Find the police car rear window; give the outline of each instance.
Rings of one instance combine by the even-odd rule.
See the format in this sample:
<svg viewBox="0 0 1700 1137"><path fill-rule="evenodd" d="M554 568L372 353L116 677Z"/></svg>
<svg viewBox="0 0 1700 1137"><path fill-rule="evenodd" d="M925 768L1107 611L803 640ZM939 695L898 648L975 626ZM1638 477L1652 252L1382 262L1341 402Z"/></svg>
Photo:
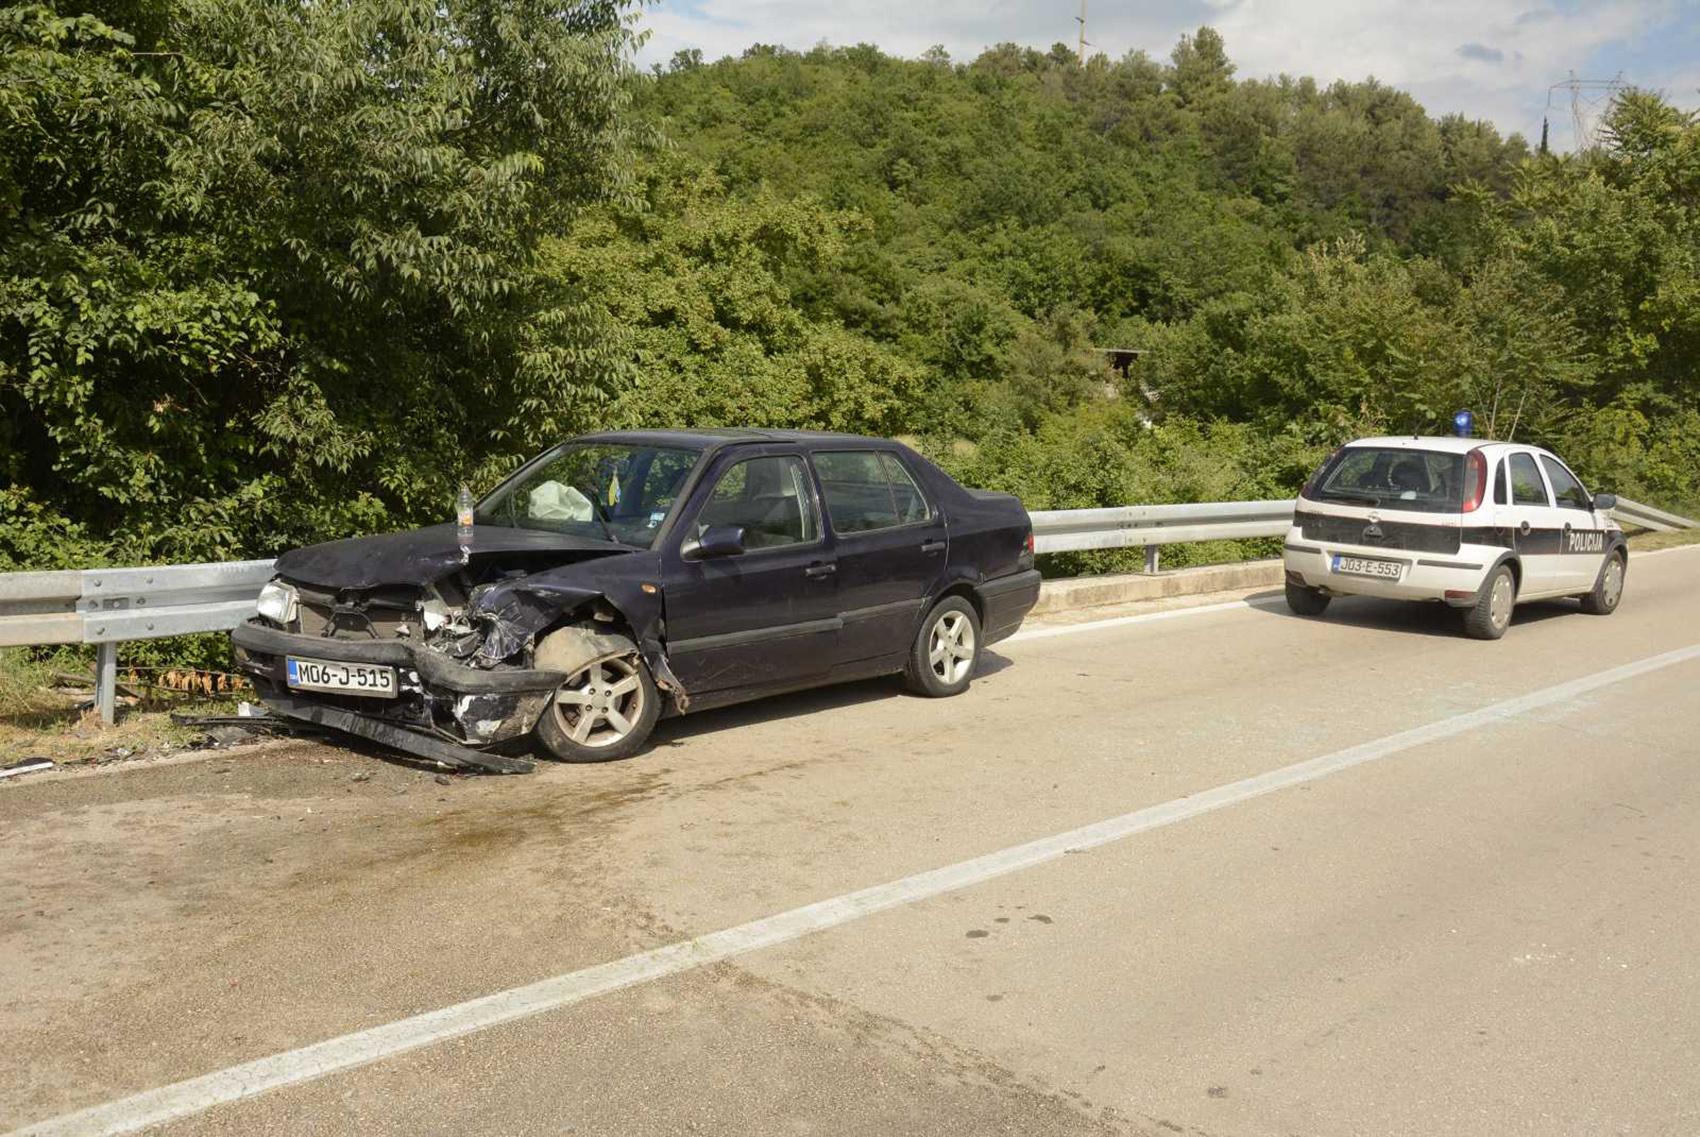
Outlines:
<svg viewBox="0 0 1700 1137"><path fill-rule="evenodd" d="M1305 492L1313 500L1419 512L1460 512L1466 475L1464 454L1403 448L1349 447L1338 452L1327 467Z"/></svg>

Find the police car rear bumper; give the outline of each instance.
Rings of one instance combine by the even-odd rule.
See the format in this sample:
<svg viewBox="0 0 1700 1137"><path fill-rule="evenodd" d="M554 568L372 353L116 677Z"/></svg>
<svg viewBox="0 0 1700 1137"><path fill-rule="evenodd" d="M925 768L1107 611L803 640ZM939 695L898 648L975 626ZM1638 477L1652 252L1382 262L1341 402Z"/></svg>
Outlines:
<svg viewBox="0 0 1700 1137"><path fill-rule="evenodd" d="M1335 595L1355 595L1404 600L1439 600L1462 608L1474 603L1481 584L1497 555L1488 555L1490 551L1465 545L1455 554L1437 554L1304 540L1295 529L1284 546L1283 559L1287 581ZM1398 577L1379 577L1339 571L1337 558L1353 558L1399 565Z"/></svg>

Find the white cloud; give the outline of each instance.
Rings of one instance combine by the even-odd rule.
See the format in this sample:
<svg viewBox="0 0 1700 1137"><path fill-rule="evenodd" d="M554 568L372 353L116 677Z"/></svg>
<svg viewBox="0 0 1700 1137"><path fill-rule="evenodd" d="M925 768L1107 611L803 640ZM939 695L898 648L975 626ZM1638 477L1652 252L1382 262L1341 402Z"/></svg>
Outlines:
<svg viewBox="0 0 1700 1137"><path fill-rule="evenodd" d="M1537 134L1548 87L1574 71L1585 74L1589 60L1606 45L1635 38L1668 19L1669 5L1658 0L1612 0L1564 10L1520 0L1431 0L1419 4L1390 0L1244 0L1221 8L1215 21L1244 74L1301 73L1328 80L1374 77L1412 93L1435 113L1455 111L1495 121L1503 130ZM1499 52L1499 61L1482 57Z"/></svg>
<svg viewBox="0 0 1700 1137"><path fill-rule="evenodd" d="M1095 49L1117 57L1134 49L1165 57L1180 36L1206 22L1220 29L1242 76L1311 75L1322 81L1371 77L1410 91L1435 113L1457 111L1495 121L1502 129L1537 133L1548 85L1587 68L1597 51L1645 36L1673 17L1675 0L1392 0L1171 0L1110 6L1100 0L1089 8L1087 34ZM839 46L869 41L896 55L915 56L940 43L958 60L968 60L993 43L1011 41L1044 48L1055 42L1075 43L1077 8L1067 0L938 0L924 5L908 0L856 0L840 4L799 3L794 0L661 0L643 18L653 37L642 55L646 61L666 61L679 48L696 47L713 59L764 41L804 50L824 41Z"/></svg>

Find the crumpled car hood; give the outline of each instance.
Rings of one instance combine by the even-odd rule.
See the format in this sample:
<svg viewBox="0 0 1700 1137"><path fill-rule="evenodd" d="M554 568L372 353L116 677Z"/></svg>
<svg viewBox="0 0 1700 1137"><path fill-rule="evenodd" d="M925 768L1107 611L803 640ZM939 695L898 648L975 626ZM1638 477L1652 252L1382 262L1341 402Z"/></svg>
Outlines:
<svg viewBox="0 0 1700 1137"><path fill-rule="evenodd" d="M330 588L362 589L388 585L423 585L445 577L464 564L456 524L446 523L415 530L333 541L286 552L276 560L276 572L290 580ZM580 554L598 557L628 553L632 550L607 542L545 531L482 524L474 527L468 549L474 559L496 554Z"/></svg>

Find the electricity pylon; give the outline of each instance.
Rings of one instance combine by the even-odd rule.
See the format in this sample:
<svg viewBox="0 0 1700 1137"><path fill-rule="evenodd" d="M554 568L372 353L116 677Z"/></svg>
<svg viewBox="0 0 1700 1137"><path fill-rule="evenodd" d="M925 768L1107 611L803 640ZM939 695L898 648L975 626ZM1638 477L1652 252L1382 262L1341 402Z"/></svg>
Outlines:
<svg viewBox="0 0 1700 1137"><path fill-rule="evenodd" d="M1619 92L1626 88L1621 71L1611 79L1579 79L1572 70L1569 79L1550 85L1542 125L1541 151L1547 153L1549 125L1555 96L1560 90L1569 92L1573 152L1580 153L1597 148L1599 123L1604 111Z"/></svg>

